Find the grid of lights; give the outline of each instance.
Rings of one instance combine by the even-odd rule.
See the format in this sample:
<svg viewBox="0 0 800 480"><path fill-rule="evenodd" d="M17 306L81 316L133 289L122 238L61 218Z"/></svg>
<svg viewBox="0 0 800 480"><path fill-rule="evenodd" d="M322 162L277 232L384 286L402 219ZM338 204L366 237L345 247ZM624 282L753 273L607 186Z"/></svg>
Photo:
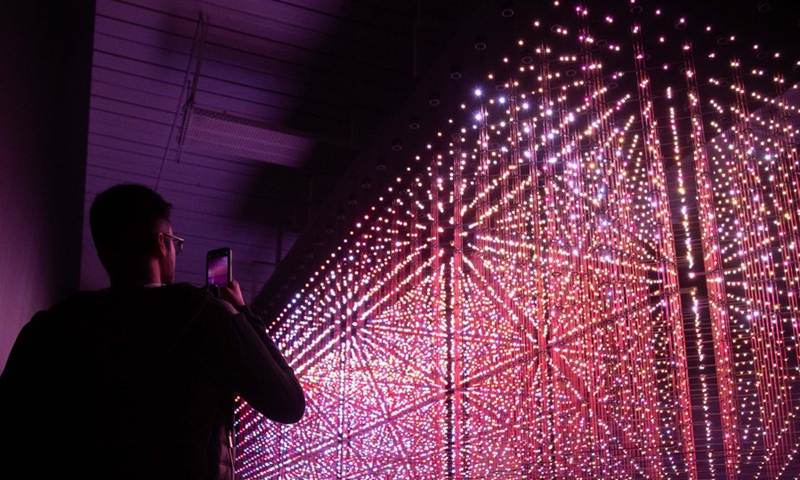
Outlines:
<svg viewBox="0 0 800 480"><path fill-rule="evenodd" d="M760 67L752 70L724 51L695 52L683 18L675 22L671 39L646 28L576 7L573 27L532 22L515 45L528 61L501 58L440 132L431 132L431 143L370 213L361 218L339 248L315 273L271 327L272 334L295 368L308 394L308 413L297 426L268 423L244 403L237 410L238 473L243 478L721 478L789 478L800 473L798 453L798 335L800 176L794 127L796 88ZM694 60L729 62L726 80L705 76ZM620 36L618 44L592 35L598 24ZM773 75L772 92L750 88L755 79ZM628 62L629 70L609 71L604 65ZM654 69L658 55L670 61ZM641 15L663 15L642 7Z"/></svg>

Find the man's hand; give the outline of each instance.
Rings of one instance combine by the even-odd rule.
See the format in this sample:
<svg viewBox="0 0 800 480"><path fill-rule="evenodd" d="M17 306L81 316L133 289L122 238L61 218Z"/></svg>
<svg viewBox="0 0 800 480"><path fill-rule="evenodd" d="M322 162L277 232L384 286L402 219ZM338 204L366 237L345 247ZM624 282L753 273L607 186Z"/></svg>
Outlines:
<svg viewBox="0 0 800 480"><path fill-rule="evenodd" d="M233 279L230 286L226 287L219 287L220 298L227 301L236 307L240 306L244 306L245 304L241 291L239 283L234 279Z"/></svg>
<svg viewBox="0 0 800 480"><path fill-rule="evenodd" d="M245 304L239 283L234 279L229 287L222 287L215 285L210 285L207 287L213 296L224 300L237 307L245 305Z"/></svg>

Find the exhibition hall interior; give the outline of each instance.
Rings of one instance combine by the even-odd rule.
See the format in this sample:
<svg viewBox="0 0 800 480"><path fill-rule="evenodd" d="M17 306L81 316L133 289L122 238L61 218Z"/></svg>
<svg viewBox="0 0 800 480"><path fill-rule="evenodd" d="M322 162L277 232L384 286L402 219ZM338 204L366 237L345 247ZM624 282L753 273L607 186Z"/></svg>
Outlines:
<svg viewBox="0 0 800 480"><path fill-rule="evenodd" d="M246 301L263 320L306 391L307 411L300 423L273 423L240 400L235 413L236 476L242 479L800 479L800 160L797 149L800 120L800 7L790 1L516 0L97 0L73 5L9 2L1 8L2 131L0 297L7 313L0 325L0 367L4 366L14 339L29 317L75 290L108 287L88 229L88 210L95 195L117 183L138 183L154 189L173 205L173 232L186 240L177 264L176 281L204 285L206 251L227 246Z"/></svg>

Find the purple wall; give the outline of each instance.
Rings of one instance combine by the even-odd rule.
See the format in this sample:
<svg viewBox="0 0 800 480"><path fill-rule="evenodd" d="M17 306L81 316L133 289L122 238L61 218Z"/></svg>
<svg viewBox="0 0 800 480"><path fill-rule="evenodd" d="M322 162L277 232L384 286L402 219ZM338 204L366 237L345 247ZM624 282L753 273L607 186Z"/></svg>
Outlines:
<svg viewBox="0 0 800 480"><path fill-rule="evenodd" d="M91 67L91 51L95 2L60 2L9 0L0 3L0 273L0 303L2 310L0 321L0 369L4 368L10 349L19 331L35 311L46 308L78 287L80 261L87 131Z"/></svg>

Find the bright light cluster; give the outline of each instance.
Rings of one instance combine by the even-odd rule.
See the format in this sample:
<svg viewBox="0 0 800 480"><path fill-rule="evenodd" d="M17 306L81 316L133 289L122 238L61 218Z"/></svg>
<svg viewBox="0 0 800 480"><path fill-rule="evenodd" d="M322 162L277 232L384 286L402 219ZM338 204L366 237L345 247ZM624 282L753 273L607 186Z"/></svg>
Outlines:
<svg viewBox="0 0 800 480"><path fill-rule="evenodd" d="M761 65L751 67L725 50L695 53L683 16L666 33L580 6L571 24L547 30L543 20L531 21L515 42L526 62L502 56L453 111L446 128L431 133L428 147L386 194L388 200L360 219L334 255L321 265L269 329L297 372L307 392L308 414L297 426L268 423L245 404L237 410L237 471L241 478L341 479L440 478L792 478L800 473L798 453L798 335L800 176L796 146L797 90ZM704 74L703 63L726 62L724 79ZM614 40L594 33L595 23L617 36ZM666 18L666 9L641 13ZM771 92L760 87L773 74Z"/></svg>

